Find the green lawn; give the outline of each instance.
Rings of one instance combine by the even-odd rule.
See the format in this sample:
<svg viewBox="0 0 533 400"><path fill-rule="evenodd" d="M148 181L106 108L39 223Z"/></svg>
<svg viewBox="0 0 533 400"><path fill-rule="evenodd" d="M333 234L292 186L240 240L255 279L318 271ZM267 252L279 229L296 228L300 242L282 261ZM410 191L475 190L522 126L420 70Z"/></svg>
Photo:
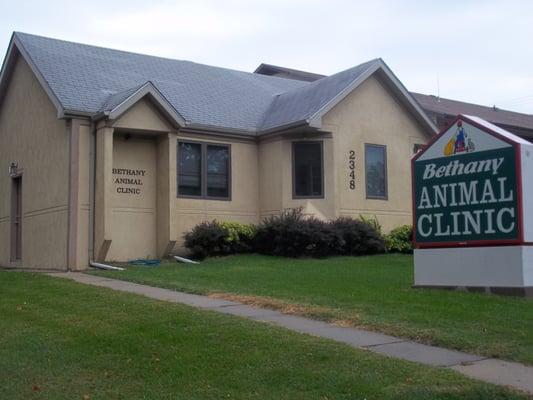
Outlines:
<svg viewBox="0 0 533 400"><path fill-rule="evenodd" d="M424 367L417 364L390 359L335 343L235 317L152 300L139 296L86 286L65 280L21 272L0 272L0 399L282 399L511 399L526 398L506 389L473 381L448 370Z"/></svg>
<svg viewBox="0 0 533 400"><path fill-rule="evenodd" d="M208 259L197 267L173 263L154 268L138 267L122 272L98 272L106 276L196 293L224 292L244 296L254 296L259 298L241 298L246 302L253 302L283 309L284 306L299 305L291 311L327 320L334 320L424 342L488 356L520 361L533 365L533 300L491 295L410 288L413 281L412 257L404 255L384 255L368 257L342 257L326 259L292 259L253 255L240 255L223 258Z"/></svg>

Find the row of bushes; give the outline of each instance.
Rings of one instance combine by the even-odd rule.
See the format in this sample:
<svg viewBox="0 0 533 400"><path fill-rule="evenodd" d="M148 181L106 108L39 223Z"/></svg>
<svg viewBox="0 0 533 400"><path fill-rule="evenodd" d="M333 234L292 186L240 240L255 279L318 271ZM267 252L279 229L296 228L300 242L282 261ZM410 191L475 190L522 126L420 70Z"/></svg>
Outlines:
<svg viewBox="0 0 533 400"><path fill-rule="evenodd" d="M303 214L301 209L290 209L279 215L271 216L258 225L212 221L201 223L185 234L185 245L195 258L203 259L208 256L218 256L239 253L255 252L263 254L293 257L323 257L335 255L365 255L382 253L386 251L403 252L411 252L411 226L399 227L383 237L376 220L357 219L342 217L332 221L323 221L313 217L308 217Z"/></svg>

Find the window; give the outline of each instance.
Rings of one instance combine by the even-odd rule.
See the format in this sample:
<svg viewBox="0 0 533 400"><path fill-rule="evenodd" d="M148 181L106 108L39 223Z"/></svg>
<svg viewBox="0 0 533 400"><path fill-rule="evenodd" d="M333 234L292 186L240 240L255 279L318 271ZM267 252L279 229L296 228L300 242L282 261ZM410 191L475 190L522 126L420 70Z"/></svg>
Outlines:
<svg viewBox="0 0 533 400"><path fill-rule="evenodd" d="M213 197L224 198L229 197L229 184L228 180L229 174L229 152L227 146L207 145L207 197Z"/></svg>
<svg viewBox="0 0 533 400"><path fill-rule="evenodd" d="M366 198L383 199L387 199L387 172L386 151L386 147L381 145L377 145L365 144L365 162L366 184Z"/></svg>
<svg viewBox="0 0 533 400"><path fill-rule="evenodd" d="M230 145L209 144L194 142L178 142L178 196L221 199L230 199Z"/></svg>
<svg viewBox="0 0 533 400"><path fill-rule="evenodd" d="M293 142L293 198L314 198L323 197L323 147L322 142Z"/></svg>
<svg viewBox="0 0 533 400"><path fill-rule="evenodd" d="M202 179L201 168L202 170L201 144L180 142L178 145L179 150L178 154L179 164L178 171L179 175L178 180L178 192L180 195L191 196L202 196Z"/></svg>

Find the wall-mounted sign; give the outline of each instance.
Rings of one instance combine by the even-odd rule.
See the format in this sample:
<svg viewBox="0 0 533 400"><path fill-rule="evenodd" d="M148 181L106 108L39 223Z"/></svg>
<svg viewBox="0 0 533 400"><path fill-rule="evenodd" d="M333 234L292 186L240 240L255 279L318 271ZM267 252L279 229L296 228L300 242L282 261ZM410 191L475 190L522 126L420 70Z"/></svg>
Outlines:
<svg viewBox="0 0 533 400"><path fill-rule="evenodd" d="M474 117L465 117L461 116L450 127L413 158L413 206L415 242L419 247L440 247L461 245L502 244L518 243L522 241L522 216L520 168L520 147L509 133Z"/></svg>
<svg viewBox="0 0 533 400"><path fill-rule="evenodd" d="M137 169L119 168L113 168L112 171L114 177L113 181L116 186L117 193L124 194L130 194L141 195L141 186L143 186L143 179L146 173L146 170Z"/></svg>

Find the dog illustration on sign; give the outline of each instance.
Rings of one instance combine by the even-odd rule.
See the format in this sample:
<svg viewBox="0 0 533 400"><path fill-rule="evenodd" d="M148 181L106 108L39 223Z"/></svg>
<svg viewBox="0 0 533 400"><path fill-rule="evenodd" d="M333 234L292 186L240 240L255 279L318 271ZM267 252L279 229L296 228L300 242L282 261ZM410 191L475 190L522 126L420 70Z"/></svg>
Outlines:
<svg viewBox="0 0 533 400"><path fill-rule="evenodd" d="M466 152L471 152L475 150L475 147L473 142L468 136L464 129L462 121L457 121L457 129L455 135L449 140L444 149L444 155L449 156Z"/></svg>

